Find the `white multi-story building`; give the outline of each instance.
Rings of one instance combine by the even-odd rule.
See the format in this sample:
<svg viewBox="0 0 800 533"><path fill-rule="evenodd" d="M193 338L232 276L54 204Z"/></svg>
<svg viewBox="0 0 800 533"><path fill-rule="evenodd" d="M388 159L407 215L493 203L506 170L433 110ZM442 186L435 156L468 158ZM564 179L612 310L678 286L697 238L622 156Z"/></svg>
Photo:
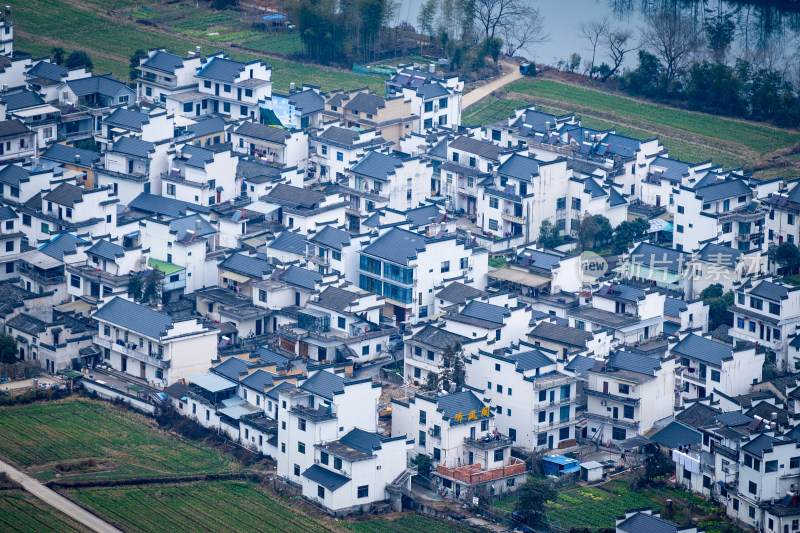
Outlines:
<svg viewBox="0 0 800 533"><path fill-rule="evenodd" d="M675 383L675 358L661 360L655 357L619 351L608 357L600 368L588 371L585 392L588 397L586 417L588 422L587 427L587 437L600 442L621 441L636 435L643 434L652 428L656 422L672 416L674 411Z"/></svg>
<svg viewBox="0 0 800 533"><path fill-rule="evenodd" d="M461 125L462 97L463 83L456 76L442 77L429 72L420 71L413 68L404 68L386 82L386 91L387 97L402 96L411 103L411 112L419 117L418 121L414 123L413 133L421 133L436 128L446 128L456 130Z"/></svg>
<svg viewBox="0 0 800 533"><path fill-rule="evenodd" d="M125 239L122 244L101 239L85 250L86 260L81 262L71 262L66 265L66 274L68 278L67 289L70 299L75 300L81 299L95 306L103 304L117 296L127 298L128 286L132 273L145 270L147 259L138 243L130 239Z"/></svg>
<svg viewBox="0 0 800 533"><path fill-rule="evenodd" d="M260 107L271 94L272 85L271 78L271 67L267 67L263 62L257 60L246 63L231 60L221 55L207 56L207 62L194 74L198 84L198 89L203 101L208 101L207 107L201 105L201 112L197 113L197 102L192 102L194 106L188 116L204 114L219 114L233 119L248 118L257 120L260 115ZM177 113L185 115L185 109L181 108ZM170 100L168 97L168 110ZM187 102L183 102L184 108Z"/></svg>
<svg viewBox="0 0 800 533"><path fill-rule="evenodd" d="M231 136L232 147L235 152L249 155L269 164L281 165L287 167L296 167L305 168L308 160L309 144L308 134L302 131L294 131L252 122L245 121L232 131Z"/></svg>
<svg viewBox="0 0 800 533"><path fill-rule="evenodd" d="M197 205L208 206L233 199L239 196L241 188L236 179L238 156L232 154L229 150L215 151L192 145L184 145L176 150L170 160L169 170L161 175L161 195Z"/></svg>
<svg viewBox="0 0 800 533"><path fill-rule="evenodd" d="M198 54L192 55L186 58L167 52L164 48L148 50L147 57L141 58L138 68L138 75L136 80L138 100L161 105L165 105L167 96L188 91L196 91L198 83L194 76L205 60Z"/></svg>
<svg viewBox="0 0 800 533"><path fill-rule="evenodd" d="M204 326L198 318L174 319L168 315L117 297L108 302L93 314L92 318L98 322L98 331L94 338L94 343L103 352L103 360L115 370L135 376L162 386L167 386L178 380L206 370L211 367L211 362L216 359L217 331Z"/></svg>
<svg viewBox="0 0 800 533"><path fill-rule="evenodd" d="M142 193L161 192L161 176L168 172L170 163L169 151L173 146L167 141L156 143L130 137L121 137L114 142L106 144L106 150L103 154L101 162L95 163L93 167L95 172L95 186L100 187L111 187L121 203L126 205Z"/></svg>
<svg viewBox="0 0 800 533"><path fill-rule="evenodd" d="M308 174L320 182L346 181L346 171L350 166L355 164L367 150L384 148L388 144L375 129L364 130L344 128L335 124L323 125L319 132L309 138L310 154Z"/></svg>

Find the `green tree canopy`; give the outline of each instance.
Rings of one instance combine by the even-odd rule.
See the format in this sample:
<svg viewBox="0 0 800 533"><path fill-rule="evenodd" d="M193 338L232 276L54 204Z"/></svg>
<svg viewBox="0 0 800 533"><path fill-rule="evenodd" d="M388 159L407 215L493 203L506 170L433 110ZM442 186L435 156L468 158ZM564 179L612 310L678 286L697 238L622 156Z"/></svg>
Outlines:
<svg viewBox="0 0 800 533"><path fill-rule="evenodd" d="M553 225L549 219L544 219L541 224L539 236L537 240L538 243L546 248L554 248L563 243L563 239L557 226Z"/></svg>
<svg viewBox="0 0 800 533"><path fill-rule="evenodd" d="M520 486L516 493L518 498L515 504L515 511L522 521L529 524L533 523L543 512L545 504L549 501L554 501L558 495L557 491L551 486L549 482L535 479L530 479Z"/></svg>
<svg viewBox="0 0 800 533"><path fill-rule="evenodd" d="M0 334L0 363L7 364L12 364L18 361L18 352L17 341L11 336L4 334Z"/></svg>
<svg viewBox="0 0 800 533"><path fill-rule="evenodd" d="M88 70L93 70L93 64L91 59L89 55L84 51L76 50L69 55L63 65L69 69L74 69L84 67Z"/></svg>

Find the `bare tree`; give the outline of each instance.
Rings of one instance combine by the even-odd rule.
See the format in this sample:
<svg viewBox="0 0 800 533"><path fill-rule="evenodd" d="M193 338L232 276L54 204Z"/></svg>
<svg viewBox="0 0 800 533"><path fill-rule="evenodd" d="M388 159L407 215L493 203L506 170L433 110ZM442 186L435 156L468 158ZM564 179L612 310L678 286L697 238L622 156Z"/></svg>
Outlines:
<svg viewBox="0 0 800 533"><path fill-rule="evenodd" d="M504 42L506 55L513 56L522 49L529 46L546 42L550 39L550 35L544 31L545 27L543 17L538 9L532 8L515 23L504 26L501 33Z"/></svg>
<svg viewBox="0 0 800 533"><path fill-rule="evenodd" d="M595 65L597 48L610 29L611 25L608 16L598 20L593 20L581 22L578 26L578 32L581 37L589 41L592 51L592 57L587 69L590 74Z"/></svg>
<svg viewBox="0 0 800 533"><path fill-rule="evenodd" d="M526 16L527 12L531 9L525 4L523 0L473 0L472 5L472 14L475 22L483 31L485 38L494 38L498 32L509 26L513 25Z"/></svg>
<svg viewBox="0 0 800 533"><path fill-rule="evenodd" d="M629 29L622 29L618 28L610 31L604 40L608 50L608 55L611 61L610 70L603 75L601 79L605 81L616 73L624 62L625 55L639 47L633 42L633 32Z"/></svg>
<svg viewBox="0 0 800 533"><path fill-rule="evenodd" d="M642 30L642 39L661 62L663 66L664 77L667 83L674 81L677 76L685 71L690 65L692 60L702 47L702 34L694 25L693 20L677 12L659 12L650 16L648 23Z"/></svg>

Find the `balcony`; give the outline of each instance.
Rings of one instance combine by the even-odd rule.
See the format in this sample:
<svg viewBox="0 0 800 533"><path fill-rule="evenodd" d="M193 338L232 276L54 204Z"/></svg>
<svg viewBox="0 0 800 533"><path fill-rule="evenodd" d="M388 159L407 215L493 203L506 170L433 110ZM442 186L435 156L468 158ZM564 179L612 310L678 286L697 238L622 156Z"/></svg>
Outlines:
<svg viewBox="0 0 800 533"><path fill-rule="evenodd" d="M571 397L559 398L549 401L537 402L537 409L545 409L548 407L558 406L575 402L578 399L574 396Z"/></svg>
<svg viewBox="0 0 800 533"><path fill-rule="evenodd" d="M546 375L541 376L536 376L534 379L534 390L542 390L572 383L577 381L577 379L569 376L557 377L550 377Z"/></svg>
<svg viewBox="0 0 800 533"><path fill-rule="evenodd" d="M321 256L315 255L309 255L308 259L312 262L320 265L324 265L326 266L330 264L329 260L326 258Z"/></svg>
<svg viewBox="0 0 800 533"><path fill-rule="evenodd" d="M43 285L50 285L63 283L66 280L62 270L60 273L58 270L43 271L36 268L23 261L19 262L19 273Z"/></svg>
<svg viewBox="0 0 800 533"><path fill-rule="evenodd" d="M171 361L158 356L154 356L130 347L129 345L125 345L121 340L116 342L98 335L93 335L93 341L96 345L113 350L123 355L156 367L162 369L167 369L171 367Z"/></svg>
<svg viewBox="0 0 800 533"><path fill-rule="evenodd" d="M714 446L714 451L734 461L738 461L739 457L738 451L732 448L719 444ZM738 473L738 463L734 463L730 466L735 466ZM725 467L723 467L724 472Z"/></svg>
<svg viewBox="0 0 800 533"><path fill-rule="evenodd" d="M503 435L499 435L496 438L490 435L484 437L476 438L465 437L464 442L466 446L480 450L490 450L512 446L513 442L508 436Z"/></svg>
<svg viewBox="0 0 800 533"><path fill-rule="evenodd" d="M141 74L139 79L143 82L156 85L160 87L169 89L173 89L177 88L177 78L169 78L173 81L165 81L162 76L158 76L146 71L140 69Z"/></svg>
<svg viewBox="0 0 800 533"><path fill-rule="evenodd" d="M754 241L763 238L763 232L753 232L755 233L739 234L735 237L737 241Z"/></svg>
<svg viewBox="0 0 800 533"><path fill-rule="evenodd" d="M505 213L501 213L501 218L510 222L518 224L523 225L525 224L525 220L521 217L517 217L510 214Z"/></svg>
<svg viewBox="0 0 800 533"><path fill-rule="evenodd" d="M332 420L336 420L337 416L329 407L321 406L316 409L298 405L291 407L290 412L298 416L317 422Z"/></svg>
<svg viewBox="0 0 800 533"><path fill-rule="evenodd" d="M148 175L140 173L128 173L109 170L105 169L100 166L96 167L97 172L102 175L134 182L141 183L149 181Z"/></svg>
<svg viewBox="0 0 800 533"><path fill-rule="evenodd" d="M707 385L706 376L699 376L697 372L692 372L684 371L682 374L682 378L695 384L704 387Z"/></svg>
<svg viewBox="0 0 800 533"><path fill-rule="evenodd" d="M554 420L551 422L547 422L535 424L533 429L535 433L537 433L560 428L566 426L575 424L578 419L574 417L570 417L572 418Z"/></svg>
<svg viewBox="0 0 800 533"><path fill-rule="evenodd" d="M595 420L613 425L634 429L638 429L640 425L638 421L619 419L620 418L614 418L590 412L587 412L585 415L587 419Z"/></svg>
<svg viewBox="0 0 800 533"><path fill-rule="evenodd" d="M511 476L522 475L526 474L526 466L524 461L512 457L508 466L501 467L488 470L483 470L481 464L477 463L463 466L452 469L441 466L437 466L436 473L441 476L468 484L476 484L483 483Z"/></svg>
<svg viewBox="0 0 800 533"><path fill-rule="evenodd" d="M590 389L586 389L585 392L587 396L592 396L608 400L622 403L628 405L638 406L640 403L640 398L631 398L598 391Z"/></svg>

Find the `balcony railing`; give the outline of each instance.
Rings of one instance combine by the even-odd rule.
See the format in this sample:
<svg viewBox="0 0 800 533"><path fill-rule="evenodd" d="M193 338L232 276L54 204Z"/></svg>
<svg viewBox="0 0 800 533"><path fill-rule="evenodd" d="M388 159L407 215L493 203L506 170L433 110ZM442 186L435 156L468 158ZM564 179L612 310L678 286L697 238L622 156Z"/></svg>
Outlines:
<svg viewBox="0 0 800 533"><path fill-rule="evenodd" d="M20 263L19 268L19 273L33 280L46 285L53 284L59 284L65 281L65 276L62 274L56 274L38 271L34 268L29 266L24 263Z"/></svg>
<svg viewBox="0 0 800 533"><path fill-rule="evenodd" d="M481 464L477 463L463 466L452 469L441 466L437 466L437 474L459 481L469 484L474 484L487 482L511 476L522 475L526 473L526 466L524 461L512 457L509 465L502 467L487 470L483 470Z"/></svg>
<svg viewBox="0 0 800 533"><path fill-rule="evenodd" d="M594 390L590 389L586 389L585 392L588 396L592 396L601 398L622 403L628 405L638 406L640 403L640 398L631 398L612 394Z"/></svg>
<svg viewBox="0 0 800 533"><path fill-rule="evenodd" d="M568 384L576 381L576 379L568 376L566 376L559 378L550 378L547 376L538 376L534 378L534 390L541 390L555 387Z"/></svg>
<svg viewBox="0 0 800 533"><path fill-rule="evenodd" d="M541 432L556 429L576 423L577 419L574 417L566 419L557 419L550 422L539 423L534 426L534 432L538 433Z"/></svg>
<svg viewBox="0 0 800 533"><path fill-rule="evenodd" d="M126 356L157 367L161 369L168 369L171 365L171 361L158 356L153 356L133 348L119 341L115 342L110 339L103 338L98 335L93 335L93 341L96 345L113 350Z"/></svg>
<svg viewBox="0 0 800 533"><path fill-rule="evenodd" d="M301 406L293 406L290 411L298 416L309 419L313 421L323 421L336 419L337 415L329 408L314 409Z"/></svg>
<svg viewBox="0 0 800 533"><path fill-rule="evenodd" d="M595 413L587 412L586 417L593 420L596 420L614 425L631 428L634 429L638 429L640 425L638 421L620 419L597 414Z"/></svg>
<svg viewBox="0 0 800 533"><path fill-rule="evenodd" d="M508 436L502 435L498 435L496 438L490 435L482 438L475 438L465 437L464 441L466 446L481 450L490 450L512 446L513 442Z"/></svg>
<svg viewBox="0 0 800 533"><path fill-rule="evenodd" d="M733 460L738 461L739 455L738 451L732 448L720 444L714 446L715 452L720 454ZM737 468L738 470L738 463Z"/></svg>
<svg viewBox="0 0 800 533"><path fill-rule="evenodd" d="M525 220L521 217L518 217L510 214L504 213L501 214L502 219L515 223L520 224L525 224Z"/></svg>

